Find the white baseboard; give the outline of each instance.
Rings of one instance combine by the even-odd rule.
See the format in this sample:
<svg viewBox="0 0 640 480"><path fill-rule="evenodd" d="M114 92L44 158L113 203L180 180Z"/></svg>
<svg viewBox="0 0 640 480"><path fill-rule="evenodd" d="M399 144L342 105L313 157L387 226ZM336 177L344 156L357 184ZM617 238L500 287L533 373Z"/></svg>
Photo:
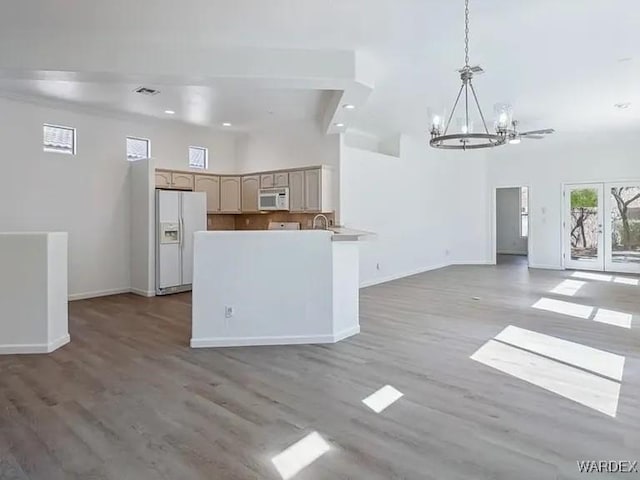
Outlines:
<svg viewBox="0 0 640 480"><path fill-rule="evenodd" d="M344 339L360 333L360 327L361 326L357 325L354 327L352 327L341 331L333 335L333 343L335 343Z"/></svg>
<svg viewBox="0 0 640 480"><path fill-rule="evenodd" d="M537 264L529 263L529 268L537 269L556 270L563 270L562 266L557 265L553 265Z"/></svg>
<svg viewBox="0 0 640 480"><path fill-rule="evenodd" d="M496 265L490 260L476 260L472 261L460 261L452 262L451 265L461 266L468 265Z"/></svg>
<svg viewBox="0 0 640 480"><path fill-rule="evenodd" d="M50 353L65 345L70 342L70 337L68 333L62 337L47 344L28 344L6 345L0 345L0 355L19 354L43 354Z"/></svg>
<svg viewBox="0 0 640 480"><path fill-rule="evenodd" d="M356 326L342 331L334 335L288 336L252 337L205 338L196 339L192 338L190 344L191 348L228 347L283 345L312 344L320 344L335 343L343 339L356 334L360 332L360 327Z"/></svg>
<svg viewBox="0 0 640 480"><path fill-rule="evenodd" d="M361 282L360 288L364 288L388 282L415 275L429 271L435 270L446 267L450 265L448 262L440 264L424 267L409 271L404 272L399 274L395 274L382 277L375 278L369 281Z"/></svg>
<svg viewBox="0 0 640 480"><path fill-rule="evenodd" d="M69 301L74 301L86 299L120 294L132 292L130 288L121 288L119 289L114 289L98 291L91 292L87 292L75 294L71 294L67 297Z"/></svg>
<svg viewBox="0 0 640 480"><path fill-rule="evenodd" d="M67 334L60 337L60 338L49 343L47 353L50 353L69 343L70 341L70 336L71 335Z"/></svg>
<svg viewBox="0 0 640 480"><path fill-rule="evenodd" d="M130 291L130 293L141 296L146 297L153 297L157 294L156 293L155 291L147 291L139 289L135 289L133 287Z"/></svg>

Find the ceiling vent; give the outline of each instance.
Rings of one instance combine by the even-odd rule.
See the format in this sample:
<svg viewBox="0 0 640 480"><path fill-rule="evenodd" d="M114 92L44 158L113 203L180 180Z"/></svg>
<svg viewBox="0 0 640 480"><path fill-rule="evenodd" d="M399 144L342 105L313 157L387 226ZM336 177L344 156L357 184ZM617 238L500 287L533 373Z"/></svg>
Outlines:
<svg viewBox="0 0 640 480"><path fill-rule="evenodd" d="M154 89L142 86L134 90L137 93L144 95L152 96L157 95L161 91Z"/></svg>

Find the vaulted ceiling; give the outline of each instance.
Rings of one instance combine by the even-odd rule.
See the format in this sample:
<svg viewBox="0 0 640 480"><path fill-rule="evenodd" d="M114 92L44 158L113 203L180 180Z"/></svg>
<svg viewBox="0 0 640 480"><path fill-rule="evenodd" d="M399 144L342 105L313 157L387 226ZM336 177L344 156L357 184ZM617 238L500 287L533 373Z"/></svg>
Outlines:
<svg viewBox="0 0 640 480"><path fill-rule="evenodd" d="M99 108L163 117L166 109L175 110L175 118L192 123L216 126L228 121L240 129L255 129L267 123L319 119L328 131L336 131L334 123L380 135L404 132L423 134L429 123L428 111L450 108L459 86L456 70L463 64L463 1L405 0L145 0L111 0L107 2L33 0L28 2L7 2L0 17L0 95L34 97L88 105ZM524 129L554 127L560 132L640 128L640 28L640 6L634 0L538 0L534 1L471 0L471 61L487 71L475 81L484 112L492 118L494 103L509 103ZM159 88L162 93L154 97L139 97L131 91L141 84ZM357 105L356 110L343 111L345 102ZM625 110L613 106L621 103L632 104Z"/></svg>

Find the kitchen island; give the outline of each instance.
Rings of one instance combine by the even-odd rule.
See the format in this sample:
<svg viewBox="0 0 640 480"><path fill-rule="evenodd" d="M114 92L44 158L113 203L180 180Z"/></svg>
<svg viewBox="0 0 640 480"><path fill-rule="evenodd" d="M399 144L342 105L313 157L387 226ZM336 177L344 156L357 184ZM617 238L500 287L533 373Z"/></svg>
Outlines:
<svg viewBox="0 0 640 480"><path fill-rule="evenodd" d="M231 346L333 343L359 333L359 241L366 237L366 232L345 229L336 231L322 230L280 231L221 231L199 232L195 233L192 327L191 346L195 348Z"/></svg>

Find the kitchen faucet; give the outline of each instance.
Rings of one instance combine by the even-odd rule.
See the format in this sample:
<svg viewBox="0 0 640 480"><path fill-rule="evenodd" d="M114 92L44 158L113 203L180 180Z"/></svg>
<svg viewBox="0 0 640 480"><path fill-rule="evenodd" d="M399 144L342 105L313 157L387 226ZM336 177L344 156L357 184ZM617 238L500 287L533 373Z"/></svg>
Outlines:
<svg viewBox="0 0 640 480"><path fill-rule="evenodd" d="M329 225L329 222L326 216L322 214L318 214L313 218L312 227L314 229L316 229L316 222L320 217L320 219L324 219L324 230L327 230Z"/></svg>

